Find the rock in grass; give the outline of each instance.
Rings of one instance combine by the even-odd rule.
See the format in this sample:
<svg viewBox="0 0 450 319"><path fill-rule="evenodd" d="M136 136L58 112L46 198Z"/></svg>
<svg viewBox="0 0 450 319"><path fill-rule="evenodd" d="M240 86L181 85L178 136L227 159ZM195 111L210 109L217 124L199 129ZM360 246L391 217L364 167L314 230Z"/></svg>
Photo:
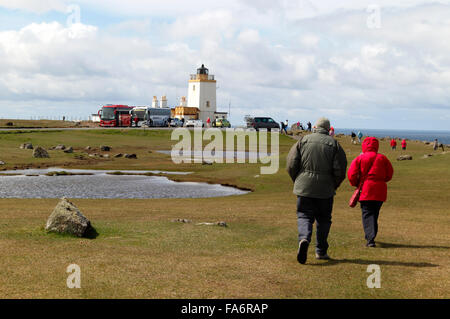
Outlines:
<svg viewBox="0 0 450 319"><path fill-rule="evenodd" d="M107 152L111 151L111 147L109 146L101 146L101 151Z"/></svg>
<svg viewBox="0 0 450 319"><path fill-rule="evenodd" d="M74 151L72 147L70 147L66 149L65 148L64 153L73 153Z"/></svg>
<svg viewBox="0 0 450 319"><path fill-rule="evenodd" d="M33 157L36 158L50 158L50 157L47 151L43 148L39 146L33 151Z"/></svg>
<svg viewBox="0 0 450 319"><path fill-rule="evenodd" d="M23 149L33 149L33 145L30 143L25 143L21 145L20 148Z"/></svg>
<svg viewBox="0 0 450 319"><path fill-rule="evenodd" d="M5 165L5 162L1 161L0 160L0 165Z"/></svg>
<svg viewBox="0 0 450 319"><path fill-rule="evenodd" d="M65 150L66 148L66 146L61 144L59 145L58 145L55 147L53 148L56 150Z"/></svg>
<svg viewBox="0 0 450 319"><path fill-rule="evenodd" d="M137 155L135 154L125 154L124 157L130 159L137 159Z"/></svg>
<svg viewBox="0 0 450 319"><path fill-rule="evenodd" d="M45 231L58 233L63 234L67 234L79 237L85 237L91 230L91 224L89 220L83 215L75 205L64 198L62 198L55 208L50 216L47 221Z"/></svg>
<svg viewBox="0 0 450 319"><path fill-rule="evenodd" d="M123 157L123 154L119 153L119 154L114 155L114 158L119 158Z"/></svg>
<svg viewBox="0 0 450 319"><path fill-rule="evenodd" d="M172 221L172 222L185 223L192 223L192 221L188 219L175 219L173 220Z"/></svg>
<svg viewBox="0 0 450 319"><path fill-rule="evenodd" d="M396 161L400 161L411 160L414 158L410 155L402 155L396 159L398 160Z"/></svg>

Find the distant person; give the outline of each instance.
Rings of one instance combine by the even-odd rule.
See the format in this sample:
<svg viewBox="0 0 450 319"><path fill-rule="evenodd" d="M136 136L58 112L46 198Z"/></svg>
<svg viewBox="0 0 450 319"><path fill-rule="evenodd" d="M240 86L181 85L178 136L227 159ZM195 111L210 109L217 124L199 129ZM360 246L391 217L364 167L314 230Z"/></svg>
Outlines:
<svg viewBox="0 0 450 319"><path fill-rule="evenodd" d="M210 117L208 117L206 123L207 121L207 126L209 129L211 125L211 121Z"/></svg>
<svg viewBox="0 0 450 319"><path fill-rule="evenodd" d="M331 126L329 131L329 135L332 137L336 136L335 135L335 132L333 127Z"/></svg>
<svg viewBox="0 0 450 319"><path fill-rule="evenodd" d="M363 135L361 131L359 131L357 135L359 143L361 143L361 142Z"/></svg>
<svg viewBox="0 0 450 319"><path fill-rule="evenodd" d="M300 127L300 122L297 122L297 128L299 131Z"/></svg>
<svg viewBox="0 0 450 319"><path fill-rule="evenodd" d="M391 139L390 144L391 148L393 149L391 150L396 150L397 143L395 139L393 139L395 138Z"/></svg>
<svg viewBox="0 0 450 319"><path fill-rule="evenodd" d="M406 150L407 144L406 139L403 139L401 143L402 149L402 150Z"/></svg>
<svg viewBox="0 0 450 319"><path fill-rule="evenodd" d="M65 116L63 116L62 121L65 121Z"/></svg>
<svg viewBox="0 0 450 319"><path fill-rule="evenodd" d="M383 203L387 198L387 183L393 178L393 168L386 156L378 153L379 145L379 141L373 137L367 137L362 144L362 149L363 153L354 159L351 164L348 173L348 178L351 185L357 187L363 183L359 200L362 212L362 222L364 230L367 247L376 247L375 241L378 231L378 219L380 210Z"/></svg>
<svg viewBox="0 0 450 319"><path fill-rule="evenodd" d="M438 141L436 138L433 145L434 152L435 151L438 149L439 145Z"/></svg>
<svg viewBox="0 0 450 319"><path fill-rule="evenodd" d="M311 122L308 121L307 126L307 130L311 132L312 125Z"/></svg>
<svg viewBox="0 0 450 319"><path fill-rule="evenodd" d="M280 122L281 126L281 134L284 134L282 133L287 131L286 130L285 123L284 122Z"/></svg>
<svg viewBox="0 0 450 319"><path fill-rule="evenodd" d="M287 136L287 130L289 123L288 125L288 120L286 120L285 123L285 132Z"/></svg>
<svg viewBox="0 0 450 319"><path fill-rule="evenodd" d="M352 131L351 135L351 139L353 144L356 144L356 133Z"/></svg>
<svg viewBox="0 0 450 319"><path fill-rule="evenodd" d="M180 126L184 126L185 120L183 117L181 120L182 125Z"/></svg>
<svg viewBox="0 0 450 319"><path fill-rule="evenodd" d="M313 223L317 221L316 232L316 259L330 259L327 253L329 246L327 240L331 225L331 217L334 197L337 189L345 178L347 165L346 153L337 141L329 136L330 122L325 118L320 118L314 127L313 134L305 136L292 147L287 158L287 171L294 182L293 192L297 197L298 246L297 259L299 263L304 264L307 259L307 251L312 238Z"/></svg>

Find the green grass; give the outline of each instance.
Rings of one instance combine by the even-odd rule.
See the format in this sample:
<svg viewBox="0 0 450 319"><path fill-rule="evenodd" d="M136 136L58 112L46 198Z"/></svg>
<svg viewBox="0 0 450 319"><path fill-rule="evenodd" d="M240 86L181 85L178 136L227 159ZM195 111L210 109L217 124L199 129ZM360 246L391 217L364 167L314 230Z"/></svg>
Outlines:
<svg viewBox="0 0 450 319"><path fill-rule="evenodd" d="M296 198L292 193L292 183L284 170L287 152L294 141L286 136L280 136L280 171L273 175L260 175L260 164L218 164L210 165L188 164L174 165L168 156L153 151L171 149L170 131L130 130L97 130L93 131L30 132L18 134L0 134L0 159L6 162L5 169L28 167L54 167L111 169L115 171L152 169L190 171L192 175L175 177L176 179L225 183L255 190L246 196L202 199L106 200L73 200L92 222L99 235L96 239L82 239L45 233L44 224L59 200L52 199L0 199L0 297L5 298L393 298L450 298L449 261L450 154L432 151L432 147L410 141L407 153L413 155L414 161L397 162L396 158L402 151L391 151L387 141L382 141L380 150L392 161L395 171L393 181L388 184L389 194L380 216L379 248L365 249L360 208L348 208L347 203L353 189L345 180L335 199L331 232L329 237L331 262L314 260L314 241L305 266L296 262L297 236L295 205ZM88 144L99 152L100 145L112 146L111 153L137 153L137 161L120 158L79 160L74 155L83 153ZM60 151L50 151L51 159L34 160L30 151L18 149L25 141L48 148L60 144L74 147L75 154L66 154ZM82 272L82 289L72 290L65 286L67 277L66 268L71 262L80 265ZM382 272L382 289L367 289L367 267L370 263L380 265ZM345 148L349 162L360 153L360 146L351 145L349 136L338 139ZM229 227L197 226L197 222L226 221ZM172 223L177 218L191 219L191 224ZM434 153L434 157L423 159L423 154Z"/></svg>

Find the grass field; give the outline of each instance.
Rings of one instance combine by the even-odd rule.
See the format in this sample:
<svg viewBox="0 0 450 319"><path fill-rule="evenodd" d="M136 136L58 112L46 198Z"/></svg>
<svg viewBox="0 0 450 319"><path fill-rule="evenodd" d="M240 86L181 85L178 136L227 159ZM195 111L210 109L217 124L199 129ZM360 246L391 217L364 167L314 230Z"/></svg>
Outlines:
<svg viewBox="0 0 450 319"><path fill-rule="evenodd" d="M212 165L188 164L174 165L169 157L154 151L171 149L170 131L129 130L125 131L95 130L91 131L0 132L0 160L6 163L0 169L56 166L60 167L134 170L155 169L190 171L194 174L176 179L224 183L252 189L252 193L242 196L205 199L109 200L72 200L92 222L99 234L95 240L81 239L44 233L45 221L57 203L57 199L0 199L0 298L450 298L450 195L450 153L434 152L430 146L419 142L410 142L405 153L414 156L413 161L395 161L401 151L391 151L387 141L381 141L381 152L388 156L394 167L394 179L389 184L388 200L382 208L377 249L365 248L360 208L350 209L347 204L353 190L346 180L338 191L334 204L333 223L329 239L331 261L316 261L312 245L306 266L297 263L296 197L292 193L292 183L285 170L285 158L294 140L285 136L280 137L280 171L273 175L260 175L260 164L216 164ZM18 149L25 141L48 148L60 144L75 147L74 155L50 150L51 159L32 159L30 150ZM112 153L137 153L138 160L91 158L82 153L87 145L97 149L104 144L113 147ZM81 267L81 289L68 289L66 267L73 262ZM381 267L381 289L367 289L367 267L374 263ZM349 163L360 153L360 146L351 144L348 136L337 138L345 149ZM196 226L194 222L210 222L227 221L229 228ZM177 218L192 219L192 224L172 223ZM429 158L422 158L426 154L434 154Z"/></svg>

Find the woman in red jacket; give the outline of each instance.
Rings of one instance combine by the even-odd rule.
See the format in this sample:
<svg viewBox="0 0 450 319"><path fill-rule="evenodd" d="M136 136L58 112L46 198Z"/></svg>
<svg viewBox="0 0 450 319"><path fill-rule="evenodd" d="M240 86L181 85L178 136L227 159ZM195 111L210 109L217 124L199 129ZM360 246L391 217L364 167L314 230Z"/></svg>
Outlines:
<svg viewBox="0 0 450 319"><path fill-rule="evenodd" d="M348 177L351 185L357 187L363 177L364 181L359 200L362 212L362 221L365 234L365 238L367 242L366 246L371 247L375 247L375 240L378 230L378 220L379 212L383 203L387 198L387 183L392 179L393 173L393 168L386 156L378 153L379 145L379 141L373 137L367 137L362 144L362 149L363 153L353 160L348 172Z"/></svg>
<svg viewBox="0 0 450 319"><path fill-rule="evenodd" d="M405 139L403 139L401 143L402 149L402 150L406 150L407 143Z"/></svg>
<svg viewBox="0 0 450 319"><path fill-rule="evenodd" d="M395 139L393 139L395 138L391 139L390 145L391 145L392 150L396 150L397 143Z"/></svg>

